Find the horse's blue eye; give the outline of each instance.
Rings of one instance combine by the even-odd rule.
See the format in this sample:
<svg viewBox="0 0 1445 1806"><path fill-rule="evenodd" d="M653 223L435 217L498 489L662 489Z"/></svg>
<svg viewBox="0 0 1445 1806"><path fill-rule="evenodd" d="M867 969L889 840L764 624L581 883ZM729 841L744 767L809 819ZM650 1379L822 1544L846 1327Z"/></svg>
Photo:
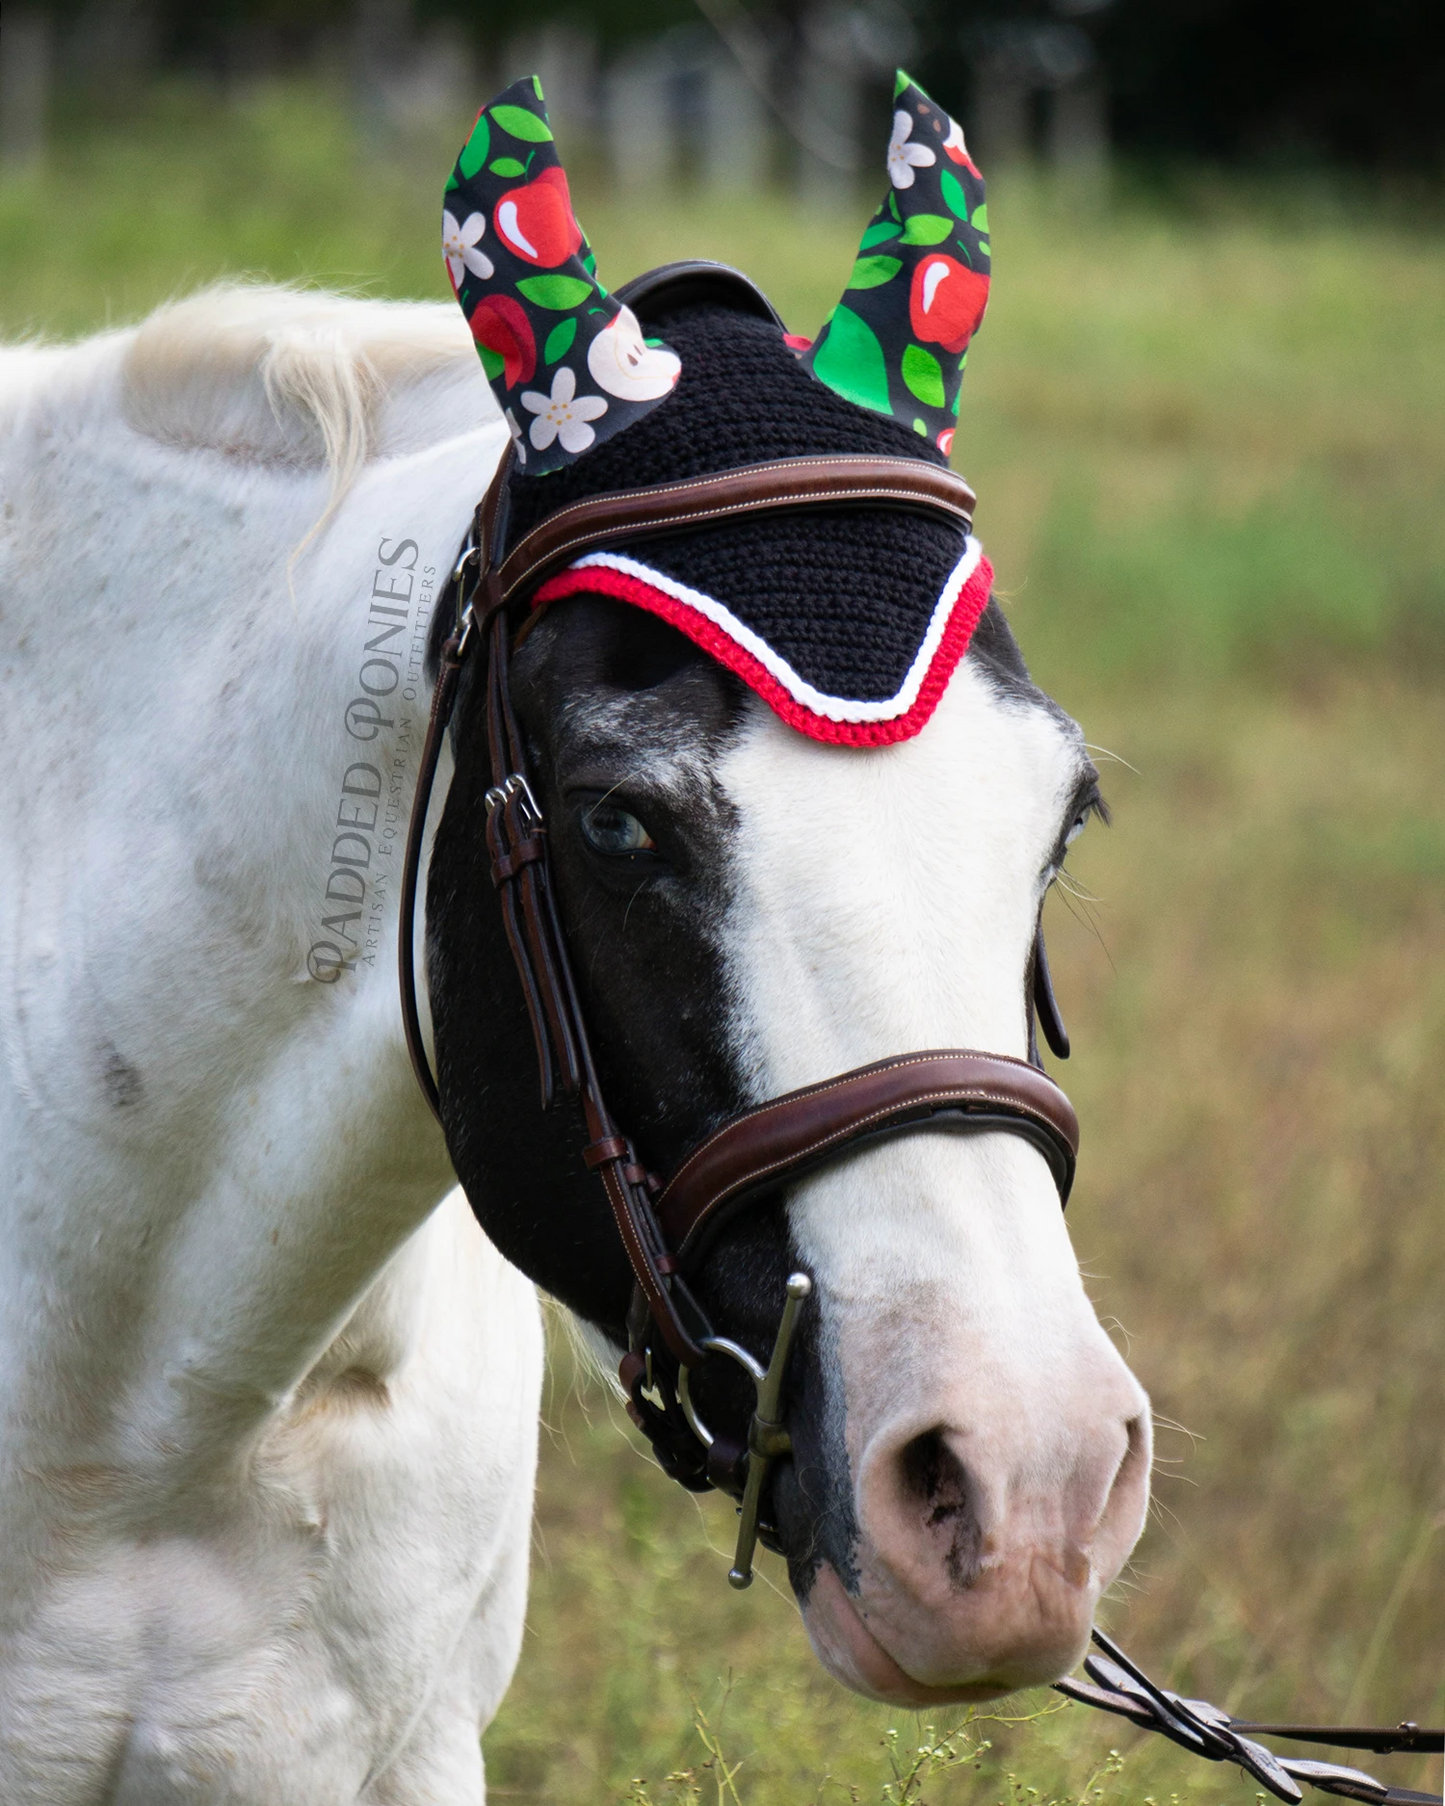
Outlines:
<svg viewBox="0 0 1445 1806"><path fill-rule="evenodd" d="M602 802L583 809L581 816L582 831L589 844L598 852L613 855L624 855L653 850L655 843L640 820L628 811L610 803Z"/></svg>

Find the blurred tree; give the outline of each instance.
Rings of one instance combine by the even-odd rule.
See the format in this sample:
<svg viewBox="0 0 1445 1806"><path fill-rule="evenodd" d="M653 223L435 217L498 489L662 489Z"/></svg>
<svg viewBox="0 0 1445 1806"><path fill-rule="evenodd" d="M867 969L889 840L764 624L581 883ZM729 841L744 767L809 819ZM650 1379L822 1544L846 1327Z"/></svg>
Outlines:
<svg viewBox="0 0 1445 1806"><path fill-rule="evenodd" d="M1373 0L1369 6L1316 0L1120 0L1101 23L1101 38L1110 73L1119 138L1129 147L1156 152L1201 154L1224 159L1267 158L1445 171L1445 9L1435 0Z"/></svg>
<svg viewBox="0 0 1445 1806"><path fill-rule="evenodd" d="M31 10L23 11L11 5L0 35L0 171L14 174L38 163L44 152L46 118L49 102L54 30L53 21L45 14Z"/></svg>
<svg viewBox="0 0 1445 1806"><path fill-rule="evenodd" d="M1438 0L1375 0L1367 8L1345 0L859 0L843 9L879 24L881 37L910 41L910 71L969 119L988 84L1007 79L1005 46L1029 94L1067 86L1045 68L1019 73L1017 59L1095 55L1100 94L1108 94L1112 134L1117 146L1136 153L1251 161L1310 160L1365 167L1445 171L1445 6ZM86 39L115 45L117 31L146 39L164 62L212 69L222 76L249 63L279 68L313 53L318 41L352 31L359 0L92 0L30 0L28 11L51 17L62 46ZM798 82L805 67L809 20L841 9L815 0L526 0L394 0L409 30L445 21L480 51L556 26L584 32L610 57L629 44L707 18L716 29L724 12L770 46L774 83Z"/></svg>

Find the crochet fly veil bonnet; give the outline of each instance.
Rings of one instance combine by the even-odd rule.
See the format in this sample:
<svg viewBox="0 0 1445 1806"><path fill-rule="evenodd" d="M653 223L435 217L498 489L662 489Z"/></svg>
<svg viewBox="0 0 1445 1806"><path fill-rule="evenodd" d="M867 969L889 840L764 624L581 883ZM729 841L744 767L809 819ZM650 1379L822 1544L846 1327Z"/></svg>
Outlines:
<svg viewBox="0 0 1445 1806"><path fill-rule="evenodd" d="M778 458L834 454L910 456L944 465L952 448L967 350L987 305L990 263L985 188L956 123L900 72L887 157L888 192L866 228L842 298L814 341L793 336L750 280L718 264L671 265L608 294L578 223L536 78L518 81L481 111L447 185L443 245L448 273L514 441L509 537L514 540L561 507L607 492L700 477ZM539 586L532 607L580 592L608 596L663 617L757 692L788 725L822 742L878 746L911 737L926 725L988 602L992 572L974 536L944 520L865 505L743 518L589 553Z"/></svg>

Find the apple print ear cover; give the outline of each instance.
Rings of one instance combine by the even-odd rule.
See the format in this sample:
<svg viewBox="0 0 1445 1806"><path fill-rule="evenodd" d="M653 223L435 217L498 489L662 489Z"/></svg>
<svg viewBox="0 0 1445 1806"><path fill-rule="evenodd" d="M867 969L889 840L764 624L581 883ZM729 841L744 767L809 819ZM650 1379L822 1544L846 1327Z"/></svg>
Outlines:
<svg viewBox="0 0 1445 1806"><path fill-rule="evenodd" d="M952 446L967 348L984 314L989 291L990 251L984 181L968 154L960 127L900 71L887 162L890 190L864 232L845 295L803 359L820 381L862 407L892 416L948 453Z"/></svg>
<svg viewBox="0 0 1445 1806"><path fill-rule="evenodd" d="M443 237L448 272L517 445L518 465L527 476L554 471L637 420L670 394L681 370L678 356L659 340L646 340L630 310L609 297L596 278L594 256L576 221L537 78L519 80L480 113L448 184ZM891 416L947 453L951 450L967 348L987 305L990 265L985 187L957 124L900 71L887 162L890 191L866 228L844 297L802 359L819 381L861 407Z"/></svg>
<svg viewBox="0 0 1445 1806"><path fill-rule="evenodd" d="M448 183L443 221L443 249L449 276L514 439L518 472L530 476L554 472L647 414L671 393L681 369L677 355L659 342L646 342L632 312L609 297L595 276L595 258L573 215L567 179L556 152L539 82L533 77L517 81L481 111Z"/></svg>
<svg viewBox="0 0 1445 1806"><path fill-rule="evenodd" d="M983 187L955 124L901 74L888 156L889 196L867 229L845 294L816 343L786 333L764 297L738 272L694 262L649 273L620 291L630 307L605 294L572 213L535 82L521 81L485 109L461 158L446 201L445 248L450 274L517 446L507 507L509 541L572 504L606 493L702 477L776 459L834 454L903 457L943 465L951 446L964 350L983 312L989 272ZM797 732L834 745L881 746L913 737L928 723L989 602L992 570L973 534L944 519L861 503L835 509L731 517L586 553L536 587L531 605L540 610L571 596L604 597L659 616L728 670Z"/></svg>

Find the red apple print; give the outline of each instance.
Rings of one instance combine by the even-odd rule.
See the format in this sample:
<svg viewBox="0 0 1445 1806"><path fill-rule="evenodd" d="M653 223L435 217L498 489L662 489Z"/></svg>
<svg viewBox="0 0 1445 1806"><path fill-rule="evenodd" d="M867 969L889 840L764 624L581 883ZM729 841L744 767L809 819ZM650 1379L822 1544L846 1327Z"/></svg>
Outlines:
<svg viewBox="0 0 1445 1806"><path fill-rule="evenodd" d="M943 146L944 151L953 162L968 168L976 177L981 175L968 152L962 129L956 121L950 121L950 129Z"/></svg>
<svg viewBox="0 0 1445 1806"><path fill-rule="evenodd" d="M922 258L914 270L910 292L910 320L914 337L922 342L939 344L947 352L957 354L965 349L985 312L990 280L946 255L934 254Z"/></svg>
<svg viewBox="0 0 1445 1806"><path fill-rule="evenodd" d="M939 449L946 457L951 455L956 429L948 428L941 431L937 436L937 445Z"/></svg>
<svg viewBox="0 0 1445 1806"><path fill-rule="evenodd" d="M492 218L497 234L510 250L530 264L548 268L560 265L579 250L583 237L573 214L566 174L560 166L547 168L531 182L509 190L497 201Z"/></svg>
<svg viewBox="0 0 1445 1806"><path fill-rule="evenodd" d="M482 300L471 315L470 326L476 341L504 359L504 380L509 389L532 379L536 365L535 339L524 309L517 300L507 295L490 295Z"/></svg>
<svg viewBox="0 0 1445 1806"><path fill-rule="evenodd" d="M784 332L784 343L795 352L801 353L811 348L813 340L805 336Z"/></svg>

